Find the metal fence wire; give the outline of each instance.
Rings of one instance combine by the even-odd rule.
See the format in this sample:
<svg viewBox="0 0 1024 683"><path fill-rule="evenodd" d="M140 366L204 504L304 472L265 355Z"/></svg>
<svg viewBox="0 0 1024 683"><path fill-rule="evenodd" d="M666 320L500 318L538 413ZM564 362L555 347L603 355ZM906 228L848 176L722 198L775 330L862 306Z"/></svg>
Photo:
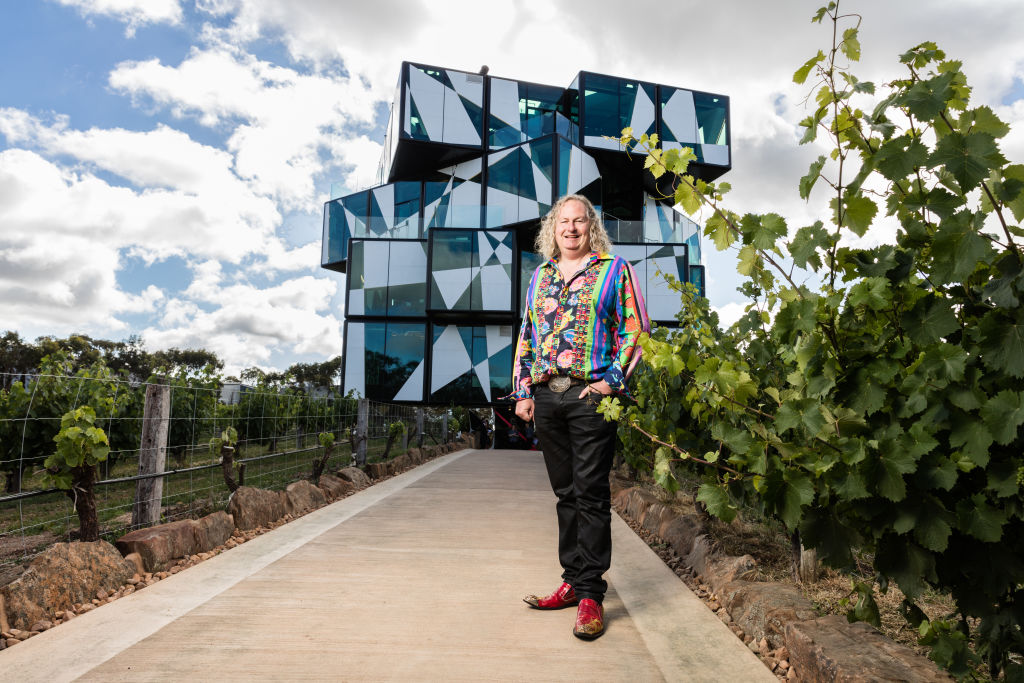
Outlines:
<svg viewBox="0 0 1024 683"><path fill-rule="evenodd" d="M392 456L409 446L437 444L446 441L446 418L438 411L331 395L314 396L294 391L246 391L223 397L219 384L173 380L157 383L140 383L105 377L41 375L16 377L0 374L0 407L0 571L22 562L56 541L76 539L79 524L73 503L67 492L51 488L44 474L43 462L55 449L54 437L60 432L62 415L85 405L92 406L112 448L100 466L95 491L101 535L111 541L141 525L132 523L138 480L159 476L163 481L159 522L200 516L224 507L230 494L221 471L221 454L210 442L230 427L237 431L234 463L244 463L244 485L277 490L311 474L313 460L323 453L318 434L334 434L335 444L326 472L352 463L360 454L360 408L365 416L365 463L382 460L395 422L406 428L391 437ZM140 445L147 413L147 391L154 386L169 405L166 426L166 460L162 472L141 475Z"/></svg>

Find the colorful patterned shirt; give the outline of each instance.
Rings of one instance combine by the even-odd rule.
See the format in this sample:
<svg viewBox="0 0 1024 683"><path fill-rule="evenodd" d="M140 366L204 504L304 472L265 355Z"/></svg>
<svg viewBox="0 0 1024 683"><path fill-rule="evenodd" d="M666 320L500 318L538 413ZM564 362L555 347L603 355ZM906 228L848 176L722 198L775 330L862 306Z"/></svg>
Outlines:
<svg viewBox="0 0 1024 683"><path fill-rule="evenodd" d="M517 400L532 398L531 385L545 382L554 375L566 375L590 382L605 380L615 392L626 393L625 383L638 362L641 352L638 343L640 332L649 331L649 321L635 273L629 263L620 257L605 253L592 252L581 270L565 283L554 259L540 265L533 274L526 300L526 311L518 340L513 372L514 392L508 397Z"/></svg>

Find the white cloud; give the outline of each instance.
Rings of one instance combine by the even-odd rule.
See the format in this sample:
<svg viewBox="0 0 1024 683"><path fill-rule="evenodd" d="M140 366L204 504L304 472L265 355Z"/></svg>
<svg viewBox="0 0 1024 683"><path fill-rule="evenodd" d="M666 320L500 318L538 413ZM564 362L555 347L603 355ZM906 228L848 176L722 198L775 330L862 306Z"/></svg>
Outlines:
<svg viewBox="0 0 1024 683"><path fill-rule="evenodd" d="M712 306L712 310L718 314L719 318L719 323L722 329L726 329L742 317L745 312L746 302L731 302L721 306Z"/></svg>
<svg viewBox="0 0 1024 683"><path fill-rule="evenodd" d="M492 75L564 86L582 69L727 94L731 97L734 170L725 177L735 188L727 203L741 213L774 211L787 217L793 230L827 214L823 190L806 203L797 197L796 182L822 148L797 145L796 122L805 116L806 87L789 83L794 69L831 38L827 27L809 24L811 4L722 1L717 3L598 0L500 0L491 3L388 0L360 3L327 0L196 0L187 17L211 20L182 30L195 44L178 58L144 58L119 63L109 73L110 92L128 97L141 111L166 120L146 131L98 126L79 131L64 113L42 117L35 111L0 109L0 133L7 143L0 156L0 318L15 329L57 333L81 329L122 330L133 315L151 319L144 333L150 346L206 346L239 368L289 353L335 354L341 349L339 311L330 308L345 280L317 269L319 242L283 223L284 214L318 223L325 179L340 179L351 192L372 183L381 149L376 116L392 96L402 59L471 71L486 63ZM844 2L844 10L863 12L861 77L882 83L902 74L896 56L918 42L933 38L952 57L962 59L978 103L989 103L1016 128L1001 146L1011 160L1024 156L1024 101L999 105L1016 82L1024 81L1024 43L1018 38L1024 7L1017 1L936 0L924 14L914 4L864 0ZM187 18L179 0L58 0L89 18L103 16L123 22L129 35L148 24L182 25ZM118 283L126 253L151 263L177 255L189 263L194 277L185 289ZM725 324L739 317L745 302L731 289L738 279L732 254L706 254L709 293ZM288 49L295 63L282 67L262 57L275 40ZM183 131L196 124L225 140L223 145L203 144ZM890 238L884 226L864 238L876 241Z"/></svg>
<svg viewBox="0 0 1024 683"><path fill-rule="evenodd" d="M126 36L133 37L137 28L146 24L155 23L180 24L183 16L182 10L178 0L58 0L59 4L76 8L85 16L98 15L112 17L126 23Z"/></svg>
<svg viewBox="0 0 1024 683"><path fill-rule="evenodd" d="M115 249L132 247L134 252L150 260L193 254L237 262L250 253L258 252L272 235L281 218L272 200L258 195L232 173L230 154L192 141L187 135L164 126L148 132L116 130L73 131L61 120L50 127L16 110L4 109L0 111L0 131L10 142L36 148L50 156L71 156L83 163L79 169L69 170L36 154L5 152L4 159L7 173L0 185L0 196L6 185L10 198L0 209L10 233L33 234L38 239L47 234L91 234L97 243ZM117 187L93 174L96 169L112 172L124 178L131 187Z"/></svg>
<svg viewBox="0 0 1024 683"><path fill-rule="evenodd" d="M314 205L315 181L326 170L320 151L343 148L350 143L361 149L366 143L354 131L373 125L376 103L364 83L357 79L339 75L336 70L321 74L305 74L265 62L221 44L204 49L195 49L177 66L164 65L158 60L122 63L110 74L109 83L115 90L129 95L138 103L150 102L157 107L168 107L176 117L194 117L204 126L230 128L227 148L234 156L234 171L258 193L274 197L285 209L308 210ZM344 156L326 162L326 166L366 165L362 157L351 162Z"/></svg>
<svg viewBox="0 0 1024 683"><path fill-rule="evenodd" d="M148 345L156 348L177 347L201 347L214 351L226 364L225 371L230 374L250 365L264 363L277 351L285 350L297 354L315 354L326 358L337 354L341 348L341 322L329 308L339 285L328 279L306 276L287 280L275 286L262 288L245 283L226 284L218 263L206 261L194 267L195 278L182 297L168 301L160 325L147 328L142 334Z"/></svg>

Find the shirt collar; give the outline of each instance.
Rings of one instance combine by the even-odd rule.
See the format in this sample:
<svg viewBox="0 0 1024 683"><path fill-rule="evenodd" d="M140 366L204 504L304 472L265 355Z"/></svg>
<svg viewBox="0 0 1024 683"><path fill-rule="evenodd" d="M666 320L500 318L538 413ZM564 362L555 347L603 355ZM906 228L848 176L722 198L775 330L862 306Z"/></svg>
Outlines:
<svg viewBox="0 0 1024 683"><path fill-rule="evenodd" d="M594 263L601 260L609 260L613 258L610 253L591 251L587 260L581 268L581 270L588 268ZM551 258L544 264L557 270L557 264L558 262L556 258Z"/></svg>

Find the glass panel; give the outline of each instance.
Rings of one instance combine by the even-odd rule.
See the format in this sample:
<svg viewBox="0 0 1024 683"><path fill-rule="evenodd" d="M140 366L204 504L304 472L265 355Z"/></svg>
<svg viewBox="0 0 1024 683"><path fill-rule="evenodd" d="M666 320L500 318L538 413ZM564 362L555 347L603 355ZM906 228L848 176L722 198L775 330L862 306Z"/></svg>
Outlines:
<svg viewBox="0 0 1024 683"><path fill-rule="evenodd" d="M365 377L364 384L367 398L378 400L385 400L384 393L389 372L389 365L386 350L386 322L371 322L363 324L364 331L365 365Z"/></svg>
<svg viewBox="0 0 1024 683"><path fill-rule="evenodd" d="M388 277L388 316L401 316L425 315L426 306L427 274L426 249L426 242L391 242Z"/></svg>
<svg viewBox="0 0 1024 683"><path fill-rule="evenodd" d="M387 356L386 377L381 385L387 398L382 400L392 400L400 391L424 359L425 355L426 325L422 323L402 323L388 322L387 329L386 352ZM423 395L421 390L418 395Z"/></svg>
<svg viewBox="0 0 1024 683"><path fill-rule="evenodd" d="M697 286L702 297L706 297L705 286L705 266L701 265L691 265L688 270L689 281Z"/></svg>
<svg viewBox="0 0 1024 683"><path fill-rule="evenodd" d="M726 145L728 139L727 134L728 100L723 96L701 93L694 93L694 104L696 112L699 142L708 144L721 145Z"/></svg>
<svg viewBox="0 0 1024 683"><path fill-rule="evenodd" d="M584 94L584 119L582 123L582 131L586 144L592 144L606 135L620 135L622 129L628 125L628 120L620 110L620 83L618 79L596 74L586 74ZM619 148L616 142L615 148Z"/></svg>
<svg viewBox="0 0 1024 683"><path fill-rule="evenodd" d="M394 215L396 224L413 226L417 233L415 237L419 237L419 222L421 195L421 182L406 181L394 183L395 191L395 204Z"/></svg>
<svg viewBox="0 0 1024 683"><path fill-rule="evenodd" d="M514 331L511 325L472 326L468 325L434 325L432 329L432 363L430 385L432 402L487 403L511 392L512 337Z"/></svg>
<svg viewBox="0 0 1024 683"><path fill-rule="evenodd" d="M448 70L444 72L446 82L444 90L444 117L442 141L449 144L471 145L480 146L483 133L483 77L478 74L469 74L452 70Z"/></svg>
<svg viewBox="0 0 1024 683"><path fill-rule="evenodd" d="M387 293L389 262L389 242L372 240L363 242L363 256L365 260L362 281L364 301L364 315L385 316L387 312Z"/></svg>
<svg viewBox="0 0 1024 683"><path fill-rule="evenodd" d="M425 185L424 231L439 227L479 228L480 222L482 192L481 179L482 159L475 159L432 173Z"/></svg>
<svg viewBox="0 0 1024 683"><path fill-rule="evenodd" d="M700 237L699 231L695 230L686 240L691 265L699 265L702 260Z"/></svg>
<svg viewBox="0 0 1024 683"><path fill-rule="evenodd" d="M570 86L563 94L561 104L561 110L568 119L574 129L578 130L579 118L579 76L577 75ZM578 139L571 138L574 143L578 145Z"/></svg>
<svg viewBox="0 0 1024 683"><path fill-rule="evenodd" d="M365 346L365 323L357 322L348 322L345 326L345 335L343 343L344 373L344 383L343 392L355 391L360 396L366 397L365 380L365 363L366 359Z"/></svg>
<svg viewBox="0 0 1024 683"><path fill-rule="evenodd" d="M350 260L348 272L349 299L345 315L363 315L365 311L364 284L365 262L363 241L353 240L351 248Z"/></svg>
<svg viewBox="0 0 1024 683"><path fill-rule="evenodd" d="M426 67L410 65L406 77L406 117L408 118L407 135L413 139L443 141L445 98L445 86L442 72Z"/></svg>
<svg viewBox="0 0 1024 683"><path fill-rule="evenodd" d="M558 87L524 83L491 78L491 101L488 125L488 142L491 149L506 147L554 133L558 133L568 136L572 135L573 123L565 117L562 107L565 91Z"/></svg>
<svg viewBox="0 0 1024 683"><path fill-rule="evenodd" d="M472 267L474 252L473 233L462 231L433 231L431 235L431 260L429 270L431 282L430 307L434 310L471 310L471 301L469 289L472 281Z"/></svg>
<svg viewBox="0 0 1024 683"><path fill-rule="evenodd" d="M659 108L662 119L661 138L663 142L695 143L699 141L697 129L697 120L694 102L694 95L691 91L663 86L660 87Z"/></svg>
<svg viewBox="0 0 1024 683"><path fill-rule="evenodd" d="M688 262L686 245L649 245L647 249L647 284L645 294L645 300L651 320L662 321L676 321L676 315L680 309L680 294L670 287L665 276L670 276L681 282L686 282Z"/></svg>

